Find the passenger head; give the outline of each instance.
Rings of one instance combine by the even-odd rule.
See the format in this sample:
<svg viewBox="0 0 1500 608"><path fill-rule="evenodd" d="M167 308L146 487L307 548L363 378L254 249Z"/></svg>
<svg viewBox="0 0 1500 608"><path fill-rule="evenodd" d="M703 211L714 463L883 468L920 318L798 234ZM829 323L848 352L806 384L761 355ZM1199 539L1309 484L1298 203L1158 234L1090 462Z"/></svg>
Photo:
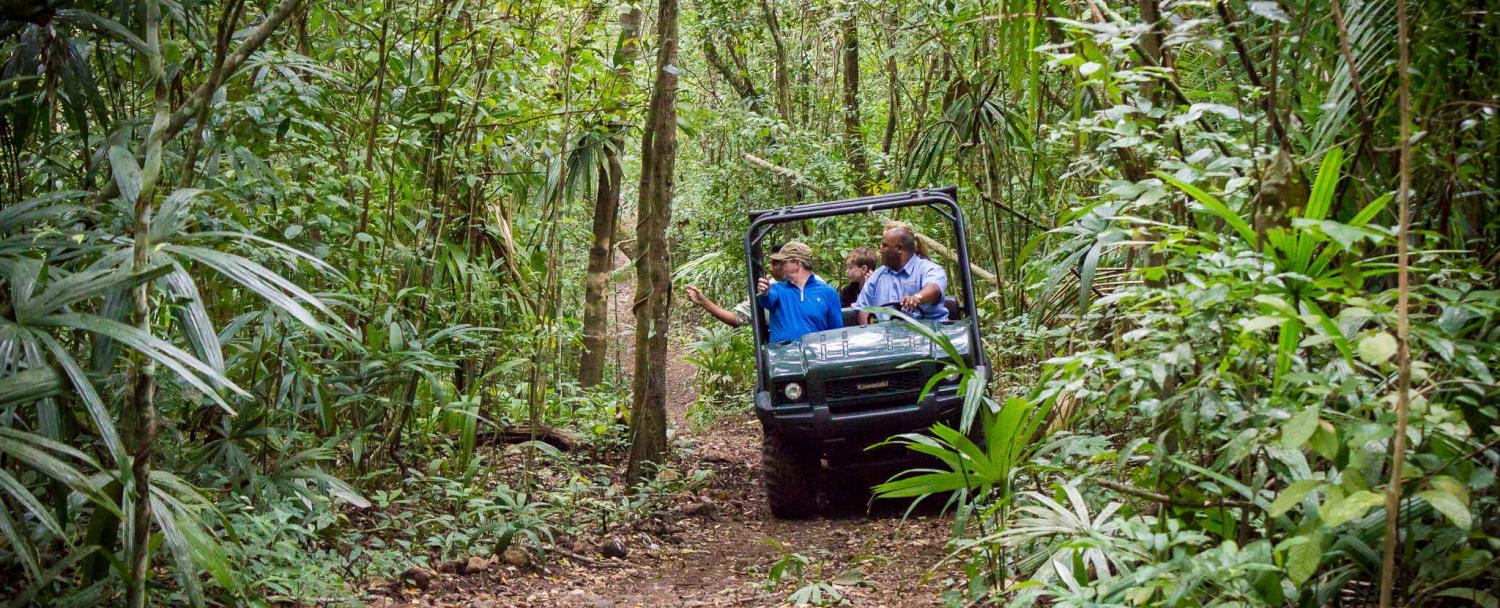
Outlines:
<svg viewBox="0 0 1500 608"><path fill-rule="evenodd" d="M852 282L863 282L880 263L876 253L869 248L861 246L849 251L844 260L844 267L848 279Z"/></svg>
<svg viewBox="0 0 1500 608"><path fill-rule="evenodd" d="M780 250L770 256L773 264L773 269L779 264L781 273L777 276L778 280L800 277L812 272L812 251L806 244L796 241L791 241L782 246Z"/></svg>
<svg viewBox="0 0 1500 608"><path fill-rule="evenodd" d="M915 233L908 227L898 225L890 228L884 232L880 247L880 257L883 264L893 270L901 270L917 252Z"/></svg>

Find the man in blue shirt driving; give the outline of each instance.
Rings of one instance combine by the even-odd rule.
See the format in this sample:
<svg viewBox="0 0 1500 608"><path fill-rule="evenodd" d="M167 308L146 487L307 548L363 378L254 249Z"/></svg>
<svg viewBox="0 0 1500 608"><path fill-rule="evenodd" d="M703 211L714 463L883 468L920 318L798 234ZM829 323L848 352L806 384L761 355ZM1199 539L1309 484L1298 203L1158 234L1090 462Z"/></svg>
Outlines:
<svg viewBox="0 0 1500 608"><path fill-rule="evenodd" d="M868 324L870 316L863 308L894 303L913 317L924 320L942 321L948 317L949 312L942 303L947 281L946 273L942 266L917 253L915 233L908 227L896 226L884 231L880 247L881 266L870 275L854 304L860 325Z"/></svg>
<svg viewBox="0 0 1500 608"><path fill-rule="evenodd" d="M770 314L770 341L777 342L797 340L807 333L843 327L839 293L812 273L812 251L806 244L796 241L785 243L780 250L769 257L774 263L782 262L782 280L774 282L768 277L762 277L757 281L758 304Z"/></svg>

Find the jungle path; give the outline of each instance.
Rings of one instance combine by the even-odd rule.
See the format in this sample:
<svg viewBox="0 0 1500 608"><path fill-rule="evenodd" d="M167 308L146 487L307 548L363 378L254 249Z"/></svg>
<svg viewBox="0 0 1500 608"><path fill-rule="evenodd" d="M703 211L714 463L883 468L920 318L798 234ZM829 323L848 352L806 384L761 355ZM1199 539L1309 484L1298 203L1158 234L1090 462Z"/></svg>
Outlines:
<svg viewBox="0 0 1500 608"><path fill-rule="evenodd" d="M866 515L863 501L813 519L794 521L774 520L765 505L760 484L760 424L748 415L723 419L704 431L687 435L695 454L677 468L690 476L695 469L714 472L705 488L693 494L680 496L657 518L622 537L629 552L623 560L592 556L593 564L563 558L543 571L509 578L509 589L497 596L494 606L687 607L730 606L781 606L794 589L806 583L829 581L856 568L861 583L836 587L851 606L892 607L940 606L940 581L921 582L927 568L941 559L950 519L917 515L902 523L900 509L879 508L875 515ZM800 580L769 592L765 589L766 572L786 552L795 552L811 560ZM689 428L684 419L685 406L672 412L678 431Z"/></svg>
<svg viewBox="0 0 1500 608"><path fill-rule="evenodd" d="M553 554L546 564L519 568L498 562L485 572L464 576L448 575L428 591L396 606L471 606L475 608L579 606L594 608L760 606L783 606L791 593L806 583L841 581L836 588L848 605L893 608L940 606L943 580L958 574L952 567L924 582L928 568L942 559L951 519L931 512L902 520L904 505L882 504L868 514L868 495L837 493L832 507L819 517L793 521L777 520L768 511L761 486L760 423L748 412L723 417L704 429L694 429L686 414L696 398L695 367L685 359L690 328L675 329L668 362L668 410L674 442L686 445L685 456L666 474L692 476L707 470L709 478L693 491L672 496L668 506L651 519L614 533L628 551L624 558L603 557L598 549L608 538L589 539L571 556ZM628 271L616 276L611 308L616 354L628 369L633 356L630 305L634 295L634 276ZM808 558L801 577L788 576L781 586L767 590L767 571L788 552ZM627 261L620 254L617 267Z"/></svg>

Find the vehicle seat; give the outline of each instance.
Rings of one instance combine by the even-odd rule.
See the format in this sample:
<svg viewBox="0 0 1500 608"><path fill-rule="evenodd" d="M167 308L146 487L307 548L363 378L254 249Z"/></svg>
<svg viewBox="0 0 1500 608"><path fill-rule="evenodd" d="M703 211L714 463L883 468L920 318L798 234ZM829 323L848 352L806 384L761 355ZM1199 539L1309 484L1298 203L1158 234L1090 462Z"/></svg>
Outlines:
<svg viewBox="0 0 1500 608"><path fill-rule="evenodd" d="M853 327L858 325L857 309L850 307L846 307L841 309L843 324L844 327Z"/></svg>
<svg viewBox="0 0 1500 608"><path fill-rule="evenodd" d="M949 320L960 320L966 318L966 312L958 300L952 297L944 297L943 302L944 307L949 311Z"/></svg>

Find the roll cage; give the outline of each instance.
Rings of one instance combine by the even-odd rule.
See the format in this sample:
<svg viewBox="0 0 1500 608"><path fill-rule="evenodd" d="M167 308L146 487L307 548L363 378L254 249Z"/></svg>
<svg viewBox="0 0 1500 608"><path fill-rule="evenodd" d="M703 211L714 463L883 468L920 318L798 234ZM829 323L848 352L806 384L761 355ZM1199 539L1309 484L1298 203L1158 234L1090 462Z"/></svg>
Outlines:
<svg viewBox="0 0 1500 608"><path fill-rule="evenodd" d="M963 290L962 304L972 318L976 309L965 226L962 211L956 200L956 186L937 189L926 189L785 207L777 209L751 211L749 215L751 222L746 234L747 285L752 309L751 320L756 348L756 390L760 391L767 381L766 356L763 347L768 339L768 330L756 292L757 281L762 274L762 242L772 228L778 225L798 221L919 206L931 207L951 223L956 241L957 268ZM968 326L975 365L985 365L978 323L976 317Z"/></svg>

